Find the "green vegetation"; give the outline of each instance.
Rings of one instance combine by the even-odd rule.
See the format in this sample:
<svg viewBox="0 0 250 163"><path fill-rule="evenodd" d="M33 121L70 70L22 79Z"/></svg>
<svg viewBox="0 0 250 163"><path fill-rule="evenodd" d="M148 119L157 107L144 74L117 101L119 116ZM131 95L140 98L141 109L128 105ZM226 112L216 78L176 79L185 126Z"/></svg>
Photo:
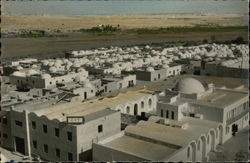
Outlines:
<svg viewBox="0 0 250 163"><path fill-rule="evenodd" d="M94 34L112 34L118 31L120 31L120 26L118 25L115 27L111 25L100 25L102 26L93 27L89 29L80 29L80 31L84 32L88 32Z"/></svg>
<svg viewBox="0 0 250 163"><path fill-rule="evenodd" d="M35 38L40 37L45 37L45 31L41 30L32 30L30 31L22 31L20 34L21 37Z"/></svg>
<svg viewBox="0 0 250 163"><path fill-rule="evenodd" d="M247 32L248 31L248 27L246 26L229 26L225 27L219 26L195 26L193 27L170 27L162 28L164 27L158 28L151 28L153 29L147 28L134 29L131 31L134 31L138 33L139 34L154 34L171 33L178 33L195 32L224 32L239 31L243 31Z"/></svg>

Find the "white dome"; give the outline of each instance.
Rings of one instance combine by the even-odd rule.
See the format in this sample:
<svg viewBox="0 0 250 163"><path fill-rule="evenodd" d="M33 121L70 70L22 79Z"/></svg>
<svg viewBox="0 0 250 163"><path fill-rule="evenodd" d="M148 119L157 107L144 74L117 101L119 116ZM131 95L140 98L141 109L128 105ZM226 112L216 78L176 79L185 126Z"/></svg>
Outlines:
<svg viewBox="0 0 250 163"><path fill-rule="evenodd" d="M52 77L48 74L43 74L42 73L41 78L46 79L50 78Z"/></svg>
<svg viewBox="0 0 250 163"><path fill-rule="evenodd" d="M50 67L49 70L50 72L55 73L57 70L57 68L55 67Z"/></svg>
<svg viewBox="0 0 250 163"><path fill-rule="evenodd" d="M35 70L31 69L29 71L28 69L27 75L34 75L39 73Z"/></svg>
<svg viewBox="0 0 250 163"><path fill-rule="evenodd" d="M177 91L181 92L182 93L191 94L204 92L205 90L204 86L201 83L201 82L193 78L183 78L185 79L181 79L178 83L176 87Z"/></svg>
<svg viewBox="0 0 250 163"><path fill-rule="evenodd" d="M161 67L165 68L169 68L169 65L165 64Z"/></svg>
<svg viewBox="0 0 250 163"><path fill-rule="evenodd" d="M146 70L146 71L151 72L155 71L154 70L154 68L152 67L148 67Z"/></svg>
<svg viewBox="0 0 250 163"><path fill-rule="evenodd" d="M22 70L24 68L22 66L18 66L17 69L18 70Z"/></svg>
<svg viewBox="0 0 250 163"><path fill-rule="evenodd" d="M11 75L21 77L25 77L26 75L24 72L16 71Z"/></svg>

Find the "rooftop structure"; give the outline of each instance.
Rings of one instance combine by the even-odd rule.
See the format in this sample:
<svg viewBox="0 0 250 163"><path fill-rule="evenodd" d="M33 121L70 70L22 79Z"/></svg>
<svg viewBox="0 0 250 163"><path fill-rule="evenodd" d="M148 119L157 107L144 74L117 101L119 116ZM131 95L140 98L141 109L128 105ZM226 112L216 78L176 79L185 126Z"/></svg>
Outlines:
<svg viewBox="0 0 250 163"><path fill-rule="evenodd" d="M215 146L220 143L221 132L222 127L220 123L204 120L196 119L185 117L181 121L167 120L163 118L153 116L147 121L141 121L134 126L129 126L125 129L124 134L119 134L116 139L113 140L107 139L94 144L93 149L93 159L96 161L159 161L203 161L207 159L207 154L210 150L214 150ZM215 138L215 133L219 135Z"/></svg>

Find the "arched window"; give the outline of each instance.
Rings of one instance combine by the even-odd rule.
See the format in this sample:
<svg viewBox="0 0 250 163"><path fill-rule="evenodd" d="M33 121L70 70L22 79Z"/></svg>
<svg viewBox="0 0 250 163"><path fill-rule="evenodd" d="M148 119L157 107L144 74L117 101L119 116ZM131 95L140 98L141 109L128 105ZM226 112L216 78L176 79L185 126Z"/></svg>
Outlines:
<svg viewBox="0 0 250 163"><path fill-rule="evenodd" d="M130 107L128 105L126 108L126 113L129 114L130 112Z"/></svg>
<svg viewBox="0 0 250 163"><path fill-rule="evenodd" d="M150 108L152 105L152 99L149 99L148 104Z"/></svg>
<svg viewBox="0 0 250 163"><path fill-rule="evenodd" d="M143 110L144 106L144 101L141 101L141 107Z"/></svg>
<svg viewBox="0 0 250 163"><path fill-rule="evenodd" d="M189 159L190 155L190 147L188 147L187 152L187 156Z"/></svg>
<svg viewBox="0 0 250 163"><path fill-rule="evenodd" d="M198 150L200 150L200 139L198 142Z"/></svg>

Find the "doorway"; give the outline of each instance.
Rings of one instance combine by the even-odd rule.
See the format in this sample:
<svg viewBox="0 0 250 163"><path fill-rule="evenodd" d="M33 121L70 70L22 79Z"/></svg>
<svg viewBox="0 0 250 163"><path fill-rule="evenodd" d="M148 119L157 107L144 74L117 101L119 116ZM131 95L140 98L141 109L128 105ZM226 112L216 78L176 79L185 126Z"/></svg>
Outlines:
<svg viewBox="0 0 250 163"><path fill-rule="evenodd" d="M16 151L25 155L25 146L24 139L19 137L15 137L15 143Z"/></svg>
<svg viewBox="0 0 250 163"><path fill-rule="evenodd" d="M134 115L138 115L138 104L135 104L134 107Z"/></svg>
<svg viewBox="0 0 250 163"><path fill-rule="evenodd" d="M84 99L87 99L87 92L84 92Z"/></svg>

